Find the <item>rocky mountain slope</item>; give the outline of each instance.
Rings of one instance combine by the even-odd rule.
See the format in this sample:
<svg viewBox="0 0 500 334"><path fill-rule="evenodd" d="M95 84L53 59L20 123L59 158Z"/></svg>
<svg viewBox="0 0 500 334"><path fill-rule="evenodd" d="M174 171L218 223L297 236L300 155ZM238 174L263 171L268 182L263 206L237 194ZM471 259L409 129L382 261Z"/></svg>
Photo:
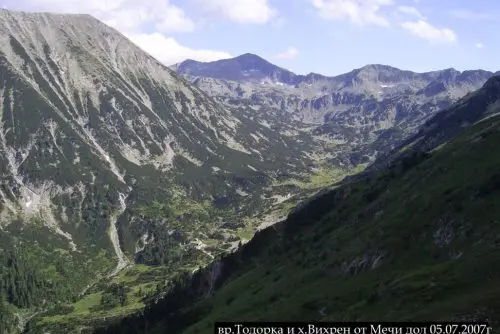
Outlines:
<svg viewBox="0 0 500 334"><path fill-rule="evenodd" d="M420 104L447 97L451 100L459 98L471 91L478 89L494 73L481 70L475 70L460 72L454 69L423 73L417 73L379 64L369 65L335 77L329 77L318 74L298 75L270 63L257 55L245 54L235 58L206 63L187 60L171 67L179 74L191 79L200 87L214 96L229 98L248 99L254 102L265 100L266 104L277 110L284 110L305 121L315 121L322 123L325 114L341 110L359 104L368 98L378 101L403 95L409 95Z"/></svg>
<svg viewBox="0 0 500 334"><path fill-rule="evenodd" d="M251 235L247 220L298 193L297 187L286 183L288 179L308 181L316 162L310 154L320 149L307 134L295 130L292 124L283 123L274 128L248 111L222 105L144 52L115 30L87 15L67 15L14 12L0 9L0 269L0 304L4 297L20 319L47 309L52 302L74 299L79 292L88 293L93 284L117 274L134 263L165 266L166 271L144 280L142 287L148 290L155 279L163 281L179 270L191 270Z"/></svg>
<svg viewBox="0 0 500 334"><path fill-rule="evenodd" d="M363 174L368 174L377 169L382 169L392 162L403 158L415 153L430 151L437 149L456 136L466 127L472 124L483 121L500 113L500 102L498 97L500 93L500 76L494 76L488 80L482 88L476 91L470 93L449 108L446 113L439 113L434 117L430 119L421 126L416 134L410 137L403 142L401 146L379 157Z"/></svg>
<svg viewBox="0 0 500 334"><path fill-rule="evenodd" d="M254 109L259 115L267 115L270 123L279 122L284 118L295 121L298 127L306 127L318 142L326 142L335 147L331 155L333 163L351 163L355 165L361 162L371 162L379 155L397 146L415 132L428 119L470 92L480 88L493 73L480 70L459 72L453 69L424 73L416 73L382 65L369 65L335 77L329 77L318 74L298 75L272 64L256 55L245 54L235 58L206 63L188 60L172 67L174 69L204 91L229 105L246 106Z"/></svg>
<svg viewBox="0 0 500 334"><path fill-rule="evenodd" d="M452 139L466 127L494 116L500 112L500 101L498 96L500 95L500 76L496 76L489 79L481 89L471 93L457 103L445 113L439 113L428 121L421 127L416 135L409 139L402 150L411 148L411 151L427 151L432 150Z"/></svg>
<svg viewBox="0 0 500 334"><path fill-rule="evenodd" d="M322 195L289 215L285 221L258 233L251 241L236 252L221 259L190 277L180 278L165 297L150 304L144 313L103 328L95 333L212 333L214 321L370 321L487 321L494 329L500 325L500 290L496 283L500 276L497 260L500 253L500 226L498 221L500 192L499 155L496 146L500 138L500 117L496 112L485 118L472 117L470 124L455 121L457 113L471 115L486 114L500 102L499 78L492 78L478 91L451 108L436 115L428 124L433 124L433 131L423 130L421 142L428 142L438 130L449 133L451 127L457 130L453 135L447 136L438 151L426 146L362 180L346 184Z"/></svg>

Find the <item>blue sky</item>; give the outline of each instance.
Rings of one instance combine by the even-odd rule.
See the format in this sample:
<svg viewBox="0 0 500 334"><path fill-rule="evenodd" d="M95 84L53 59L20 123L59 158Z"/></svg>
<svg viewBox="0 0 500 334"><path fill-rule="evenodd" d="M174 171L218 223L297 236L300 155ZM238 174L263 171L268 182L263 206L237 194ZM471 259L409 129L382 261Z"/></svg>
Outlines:
<svg viewBox="0 0 500 334"><path fill-rule="evenodd" d="M137 44L167 65L189 58L204 61L226 58L248 52L257 54L274 63L301 74L313 72L331 75L343 73L367 64L378 63L416 71L427 71L453 67L460 70L480 68L493 71L500 70L497 59L500 54L500 44L497 36L500 29L500 1L495 0L242 0L17 0L0 0L0 7L14 10L88 13L115 27Z"/></svg>

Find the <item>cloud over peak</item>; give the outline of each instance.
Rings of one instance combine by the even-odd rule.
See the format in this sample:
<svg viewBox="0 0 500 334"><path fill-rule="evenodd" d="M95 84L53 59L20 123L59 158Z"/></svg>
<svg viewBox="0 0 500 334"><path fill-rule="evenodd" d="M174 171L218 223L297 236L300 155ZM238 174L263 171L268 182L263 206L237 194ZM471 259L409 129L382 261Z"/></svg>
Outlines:
<svg viewBox="0 0 500 334"><path fill-rule="evenodd" d="M277 15L277 11L273 8L270 7L267 0L198 0L199 5L208 13L214 14L214 15L237 23L254 24L263 24L268 22Z"/></svg>
<svg viewBox="0 0 500 334"><path fill-rule="evenodd" d="M312 4L316 9L320 17L327 20L346 20L357 25L363 26L365 25L390 26L396 25L417 37L425 39L434 44L439 43L453 44L457 42L457 36L454 30L444 27L440 28L429 22L416 6L402 5L396 6L396 0L310 0ZM398 23L394 17L399 17L400 22ZM413 2L418 5L418 0Z"/></svg>
<svg viewBox="0 0 500 334"><path fill-rule="evenodd" d="M401 24L401 27L416 36L427 40L432 43L447 43L452 44L457 42L457 38L456 34L453 30L446 28L439 28L434 26L428 22L424 20L420 20L416 21L406 21Z"/></svg>
<svg viewBox="0 0 500 334"><path fill-rule="evenodd" d="M153 33L151 34L134 34L126 36L133 41L133 42L163 63L167 65L171 65L183 61L187 59L191 59L199 61L215 61L215 60L231 58L231 54L226 52L209 50L198 50L187 47L180 44L173 37L166 37L160 33Z"/></svg>
<svg viewBox="0 0 500 334"><path fill-rule="evenodd" d="M341 20L346 19L357 25L367 25L372 24L382 26L388 26L389 22L381 12L381 8L384 6L389 6L394 4L394 0L311 0L313 5L318 11L320 17L329 20Z"/></svg>

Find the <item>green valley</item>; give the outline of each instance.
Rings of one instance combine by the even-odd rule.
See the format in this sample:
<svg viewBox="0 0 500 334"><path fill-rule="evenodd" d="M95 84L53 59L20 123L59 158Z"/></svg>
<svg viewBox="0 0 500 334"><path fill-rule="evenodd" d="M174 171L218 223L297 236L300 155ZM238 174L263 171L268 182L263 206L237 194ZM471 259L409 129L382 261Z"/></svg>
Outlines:
<svg viewBox="0 0 500 334"><path fill-rule="evenodd" d="M488 321L494 326L499 326L500 292L496 283L500 276L496 262L500 254L499 191L498 167L500 159L495 146L500 139L500 117L496 115L470 126L450 142L431 152L414 150L411 154L395 159L387 169L365 175L363 179L339 184L336 189L321 195L290 214L285 221L257 233L253 239L233 254L221 258L211 266L176 284L165 297L150 305L143 314L131 317L97 333L146 333L185 333L212 333L214 321L372 321ZM500 97L496 78L486 86L489 93ZM455 109L449 109L434 120L447 120Z"/></svg>

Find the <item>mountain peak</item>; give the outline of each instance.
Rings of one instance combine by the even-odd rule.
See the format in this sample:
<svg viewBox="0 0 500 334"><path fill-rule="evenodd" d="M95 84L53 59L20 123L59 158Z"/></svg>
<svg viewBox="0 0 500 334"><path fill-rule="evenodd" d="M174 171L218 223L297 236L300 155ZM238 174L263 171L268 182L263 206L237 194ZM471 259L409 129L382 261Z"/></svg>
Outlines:
<svg viewBox="0 0 500 334"><path fill-rule="evenodd" d="M268 62L265 59L255 54L251 53L245 53L238 56L233 58L233 59L244 60L259 60Z"/></svg>
<svg viewBox="0 0 500 334"><path fill-rule="evenodd" d="M395 83L403 81L412 77L415 73L408 71L404 71L400 69L387 65L379 64L369 64L359 68L351 71L351 72L338 76L337 78L341 78L347 82L357 82L357 84L366 83L380 82L389 83Z"/></svg>
<svg viewBox="0 0 500 334"><path fill-rule="evenodd" d="M360 71L365 71L369 70L382 71L382 70L389 71L402 71L399 69L388 65L378 64L368 64L358 69Z"/></svg>
<svg viewBox="0 0 500 334"><path fill-rule="evenodd" d="M241 65L244 70L259 70L263 67L272 68L279 68L279 67L273 64L272 64L263 58L257 55L249 53L246 53L231 59L225 60L227 61L231 61L236 62Z"/></svg>
<svg viewBox="0 0 500 334"><path fill-rule="evenodd" d="M258 82L268 80L290 83L291 78L296 75L287 70L272 64L260 56L250 53L245 53L233 58L204 63L191 60L186 60L177 66L177 72L180 74L185 74L193 76L198 76L209 77L217 79L243 81L254 81Z"/></svg>
<svg viewBox="0 0 500 334"><path fill-rule="evenodd" d="M270 62L258 55L250 53L244 53L232 59L239 62L247 62L262 63L271 64Z"/></svg>
<svg viewBox="0 0 500 334"><path fill-rule="evenodd" d="M486 71L470 71L460 72L453 68L430 72L419 73L401 69L388 65L375 63L362 66L347 73L332 77L314 73L306 75L299 75L271 63L265 59L253 53L245 53L233 58L204 63L188 60L173 68L179 75L188 75L194 77L206 77L216 79L253 83L260 84L264 82L297 87L302 83L309 85L323 80L325 85L332 85L336 87L350 87L354 85L358 91L362 85L370 92L378 92L381 84L386 86L402 84L411 85L411 83L436 80L444 84L459 82L476 87L478 83L482 83L491 74Z"/></svg>

